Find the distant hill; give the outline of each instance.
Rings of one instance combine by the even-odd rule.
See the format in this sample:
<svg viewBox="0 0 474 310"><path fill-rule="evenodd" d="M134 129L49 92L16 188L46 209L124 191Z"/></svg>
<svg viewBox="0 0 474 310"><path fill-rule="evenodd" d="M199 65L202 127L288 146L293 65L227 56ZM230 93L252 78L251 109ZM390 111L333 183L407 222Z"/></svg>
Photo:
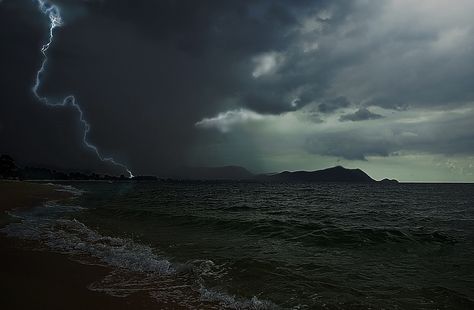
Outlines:
<svg viewBox="0 0 474 310"><path fill-rule="evenodd" d="M250 172L246 169L242 167L238 166L225 166L221 167L183 167L172 177L173 179L194 180L248 180L252 179L256 176Z"/></svg>
<svg viewBox="0 0 474 310"><path fill-rule="evenodd" d="M385 178L384 179L379 181L380 183L387 184L395 184L399 183L398 180Z"/></svg>
<svg viewBox="0 0 474 310"><path fill-rule="evenodd" d="M341 166L336 166L328 169L312 171L297 171L293 172L285 171L280 173L263 175L258 176L258 179L263 181L294 182L336 182L359 183L370 183L377 182L360 169L348 169Z"/></svg>
<svg viewBox="0 0 474 310"><path fill-rule="evenodd" d="M348 169L341 166L334 167L322 170L310 171L296 171L292 172L286 171L280 173L255 175L243 167L237 166L209 167L182 167L176 171L173 175L163 176L161 178L151 175L142 175L136 176L130 179L123 175L119 176L101 175L96 173L70 172L51 170L46 168L30 167L18 168L11 156L5 155L0 155L0 179L44 180L81 180L126 181L147 181L170 180L184 181L189 180L201 180L205 181L220 180L249 181L274 182L334 182L357 183L371 183L376 182L384 184L397 184L398 180L385 179L378 181L373 179L360 169Z"/></svg>

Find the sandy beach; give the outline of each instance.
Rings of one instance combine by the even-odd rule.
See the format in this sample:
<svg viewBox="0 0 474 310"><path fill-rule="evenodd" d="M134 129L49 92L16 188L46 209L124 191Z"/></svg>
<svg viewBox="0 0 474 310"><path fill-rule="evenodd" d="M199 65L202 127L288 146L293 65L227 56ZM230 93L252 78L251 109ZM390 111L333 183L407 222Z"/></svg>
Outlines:
<svg viewBox="0 0 474 310"><path fill-rule="evenodd" d="M71 193L55 191L54 185L15 181L0 181L0 212L4 212L8 210L19 208L28 208L40 205L46 201L51 200L57 200L66 199L71 197Z"/></svg>
<svg viewBox="0 0 474 310"><path fill-rule="evenodd" d="M46 252L33 250L33 244L13 238L8 238L0 233L0 273L1 277L0 288L2 295L0 299L0 309L148 309L175 308L167 306L161 306L146 296L135 295L130 297L124 298L113 297L105 294L88 290L87 285L105 276L110 271L105 267L83 265L70 260L67 256ZM4 211L16 208L27 208L37 206L48 200L68 199L71 195L65 192L59 192L51 185L24 182L8 181L1 181L0 186L0 210L2 219L6 217Z"/></svg>

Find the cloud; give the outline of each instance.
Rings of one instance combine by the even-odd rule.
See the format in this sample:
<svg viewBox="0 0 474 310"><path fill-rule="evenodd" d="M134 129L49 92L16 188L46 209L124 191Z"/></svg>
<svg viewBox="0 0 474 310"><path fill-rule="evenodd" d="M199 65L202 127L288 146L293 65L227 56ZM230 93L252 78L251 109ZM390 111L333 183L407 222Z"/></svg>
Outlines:
<svg viewBox="0 0 474 310"><path fill-rule="evenodd" d="M463 130L471 125L474 114L474 108L463 108L449 112L424 112L419 110L415 112L408 111L385 118L383 122L349 122L343 127L333 125L312 134L308 134L305 143L305 148L312 153L338 157L351 160L365 160L370 156L395 156L400 152L406 152L426 154L440 154L448 156L467 156L474 153L474 133Z"/></svg>
<svg viewBox="0 0 474 310"><path fill-rule="evenodd" d="M448 112L416 110L410 110L387 114L381 121L373 122L340 122L337 115L324 116L324 121L313 120L314 115L309 111L297 111L285 113L277 116L267 116L252 124L241 122L231 128L236 130L228 130L228 139L219 141L220 150L229 156L238 146L239 151L257 154L256 158L262 158L267 161L276 158L289 157L284 161L280 159L280 169L285 169L285 165L290 166L302 160L288 155L296 152L301 158L305 158L304 154L308 154L317 158L323 156L340 160L357 161L368 161L378 158L401 157L407 154L425 156L431 155L462 158L472 156L474 152L474 133L463 130L471 125L474 118L474 109L470 107L465 107Z"/></svg>
<svg viewBox="0 0 474 310"><path fill-rule="evenodd" d="M374 113L370 111L366 108L359 108L356 112L342 115L339 119L341 121L358 121L371 120L383 118L383 116L379 114Z"/></svg>
<svg viewBox="0 0 474 310"><path fill-rule="evenodd" d="M361 10L362 5L351 12L352 19L338 24L319 40L320 46L330 47L334 56L344 62L343 66L339 66L330 87L332 92L343 93L352 101L389 108L424 108L446 109L464 105L474 99L474 91L467 81L474 80L474 67L468 64L473 62L474 31L472 20L468 12L474 9L474 1L462 1L454 5L446 1L419 1L415 4L411 1L382 1L377 5L371 1L367 2L370 7L375 8L368 18Z"/></svg>
<svg viewBox="0 0 474 310"><path fill-rule="evenodd" d="M224 133L228 132L235 126L242 125L250 122L262 120L264 116L255 112L249 110L243 109L239 109L235 110L231 110L224 112L218 114L217 116L209 118L205 118L194 124L198 127L205 128L214 128Z"/></svg>
<svg viewBox="0 0 474 310"><path fill-rule="evenodd" d="M323 113L330 113L342 108L350 107L350 103L347 98L343 96L338 97L325 100L321 103L318 106L318 110Z"/></svg>
<svg viewBox="0 0 474 310"><path fill-rule="evenodd" d="M90 139L108 154L113 154L140 173L159 173L194 159L195 147L207 152L200 157L224 161L245 147L248 163L263 162L280 154L288 155L287 165L299 159L284 152L318 158L369 159L373 156L391 157L400 152L468 156L473 155L472 108L474 100L474 23L472 16L474 2L469 0L448 1L375 0L353 1L216 0L188 1L111 0L91 1L63 0L58 2L64 11L65 26L56 30L56 40L48 52L50 61L40 90L43 95L56 98L72 93L77 96L92 126ZM46 34L47 22L32 2L11 0L3 2L0 11L0 28L15 30L0 32L0 41L8 43L0 50L3 74L0 95L0 122L3 134L0 146L6 151L31 159L41 153L50 165L59 162L54 155L62 151L61 166L78 166L84 154L80 144L64 147L78 131L75 122L64 122L65 115L45 110L30 98L31 83L41 60L40 48ZM87 169L95 159L88 159L81 165ZM463 108L470 119L459 114Z"/></svg>
<svg viewBox="0 0 474 310"><path fill-rule="evenodd" d="M464 1L458 5L450 5L443 1L422 1L414 4L410 1L370 1L334 2L301 12L299 20L293 25L295 31L286 33L282 42L286 44L276 50L285 55L285 63L278 67L278 75L267 79L254 79L239 91L244 106L256 111L276 114L294 109L288 103L288 97L297 92L300 99L299 108L311 103L329 101L333 98L344 97L349 101L364 106L373 105L391 109L412 108L429 108L442 109L462 106L474 99L474 91L469 81L474 80L474 67L470 65L474 60L474 28L469 12L474 9L474 1ZM257 75L274 67L275 61L269 56L259 71L251 71Z"/></svg>
<svg viewBox="0 0 474 310"><path fill-rule="evenodd" d="M196 130L195 121L230 108L225 104L232 98L236 98L234 106L261 113L278 113L289 109L294 110L290 103L296 98L292 92L280 97L280 91L272 91L275 80L287 80L275 73L284 66L281 55L290 42L290 34L300 12L309 6L305 3L293 4L282 1L259 0L250 2L205 0L192 2L186 1L113 0L91 1L64 0L58 2L64 15L65 26L56 29L54 43L48 51L49 61L40 92L44 96L60 98L75 93L91 125L90 140L108 154L132 167L134 172L159 174L184 164L191 158L190 152L202 131ZM50 118L58 117L57 122L64 123L63 132L77 131L76 122L65 122L49 110L43 109L47 117L24 121L28 111L36 111L38 104L31 99L31 84L41 59L41 45L46 36L48 20L39 12L33 2L9 0L3 2L0 8L0 29L16 29L0 33L1 42L10 42L0 50L2 72L0 98L0 122L6 132L16 132L11 137L6 133L0 144L5 151L25 160L36 160L37 148L28 150L29 143L17 138L30 135L28 122L45 126L35 136L35 143L45 145L57 144L60 149L67 138L49 134L57 129ZM96 163L88 157L82 164L72 160L82 147L78 138L77 144L67 149L59 161L55 151L45 152L46 164L86 168ZM76 141L68 136L67 142ZM258 78L252 76L254 70Z"/></svg>
<svg viewBox="0 0 474 310"><path fill-rule="evenodd" d="M270 52L254 57L253 62L255 63L255 67L252 73L253 78L258 78L265 75L269 74L274 73L281 64L284 59L283 55L275 52Z"/></svg>

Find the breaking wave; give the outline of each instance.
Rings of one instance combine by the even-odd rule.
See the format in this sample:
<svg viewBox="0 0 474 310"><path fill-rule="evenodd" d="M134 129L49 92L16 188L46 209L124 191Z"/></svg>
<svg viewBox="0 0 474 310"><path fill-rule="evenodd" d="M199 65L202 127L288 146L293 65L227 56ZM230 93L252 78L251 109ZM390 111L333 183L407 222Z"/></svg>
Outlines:
<svg viewBox="0 0 474 310"><path fill-rule="evenodd" d="M8 212L16 221L4 227L0 231L8 236L28 240L37 241L43 249L68 255L73 259L83 264L90 264L111 267L112 271L105 277L99 281L92 283L87 287L91 290L101 292L118 297L125 297L138 292L146 292L150 296L161 302L167 302L190 308L201 307L220 309L271 309L278 308L272 303L254 297L250 299L241 298L216 289L207 288L204 278L208 277L218 278L225 274L225 268L216 264L211 260L194 260L184 263L173 263L162 253L155 248L136 242L129 238L122 238L103 235L91 229L70 215L85 209L79 206L66 206L53 202L48 202L44 206L26 210L17 210ZM68 187L63 190L73 190Z"/></svg>

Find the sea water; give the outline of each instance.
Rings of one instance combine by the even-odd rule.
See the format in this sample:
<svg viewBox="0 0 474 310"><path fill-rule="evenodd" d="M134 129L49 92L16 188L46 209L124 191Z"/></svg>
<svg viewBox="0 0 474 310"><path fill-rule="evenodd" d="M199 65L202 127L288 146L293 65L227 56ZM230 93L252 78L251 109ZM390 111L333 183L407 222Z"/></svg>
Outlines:
<svg viewBox="0 0 474 310"><path fill-rule="evenodd" d="M59 189L73 191L75 198L67 202L51 202L28 211L12 211L13 222L1 230L9 236L36 241L42 250L62 253L81 263L105 265L112 270L106 277L90 284L89 289L124 298L138 292L145 293L162 304L179 305L185 308L238 309L474 309L474 184L282 184L246 182L155 182L133 183L77 182L64 185Z"/></svg>

